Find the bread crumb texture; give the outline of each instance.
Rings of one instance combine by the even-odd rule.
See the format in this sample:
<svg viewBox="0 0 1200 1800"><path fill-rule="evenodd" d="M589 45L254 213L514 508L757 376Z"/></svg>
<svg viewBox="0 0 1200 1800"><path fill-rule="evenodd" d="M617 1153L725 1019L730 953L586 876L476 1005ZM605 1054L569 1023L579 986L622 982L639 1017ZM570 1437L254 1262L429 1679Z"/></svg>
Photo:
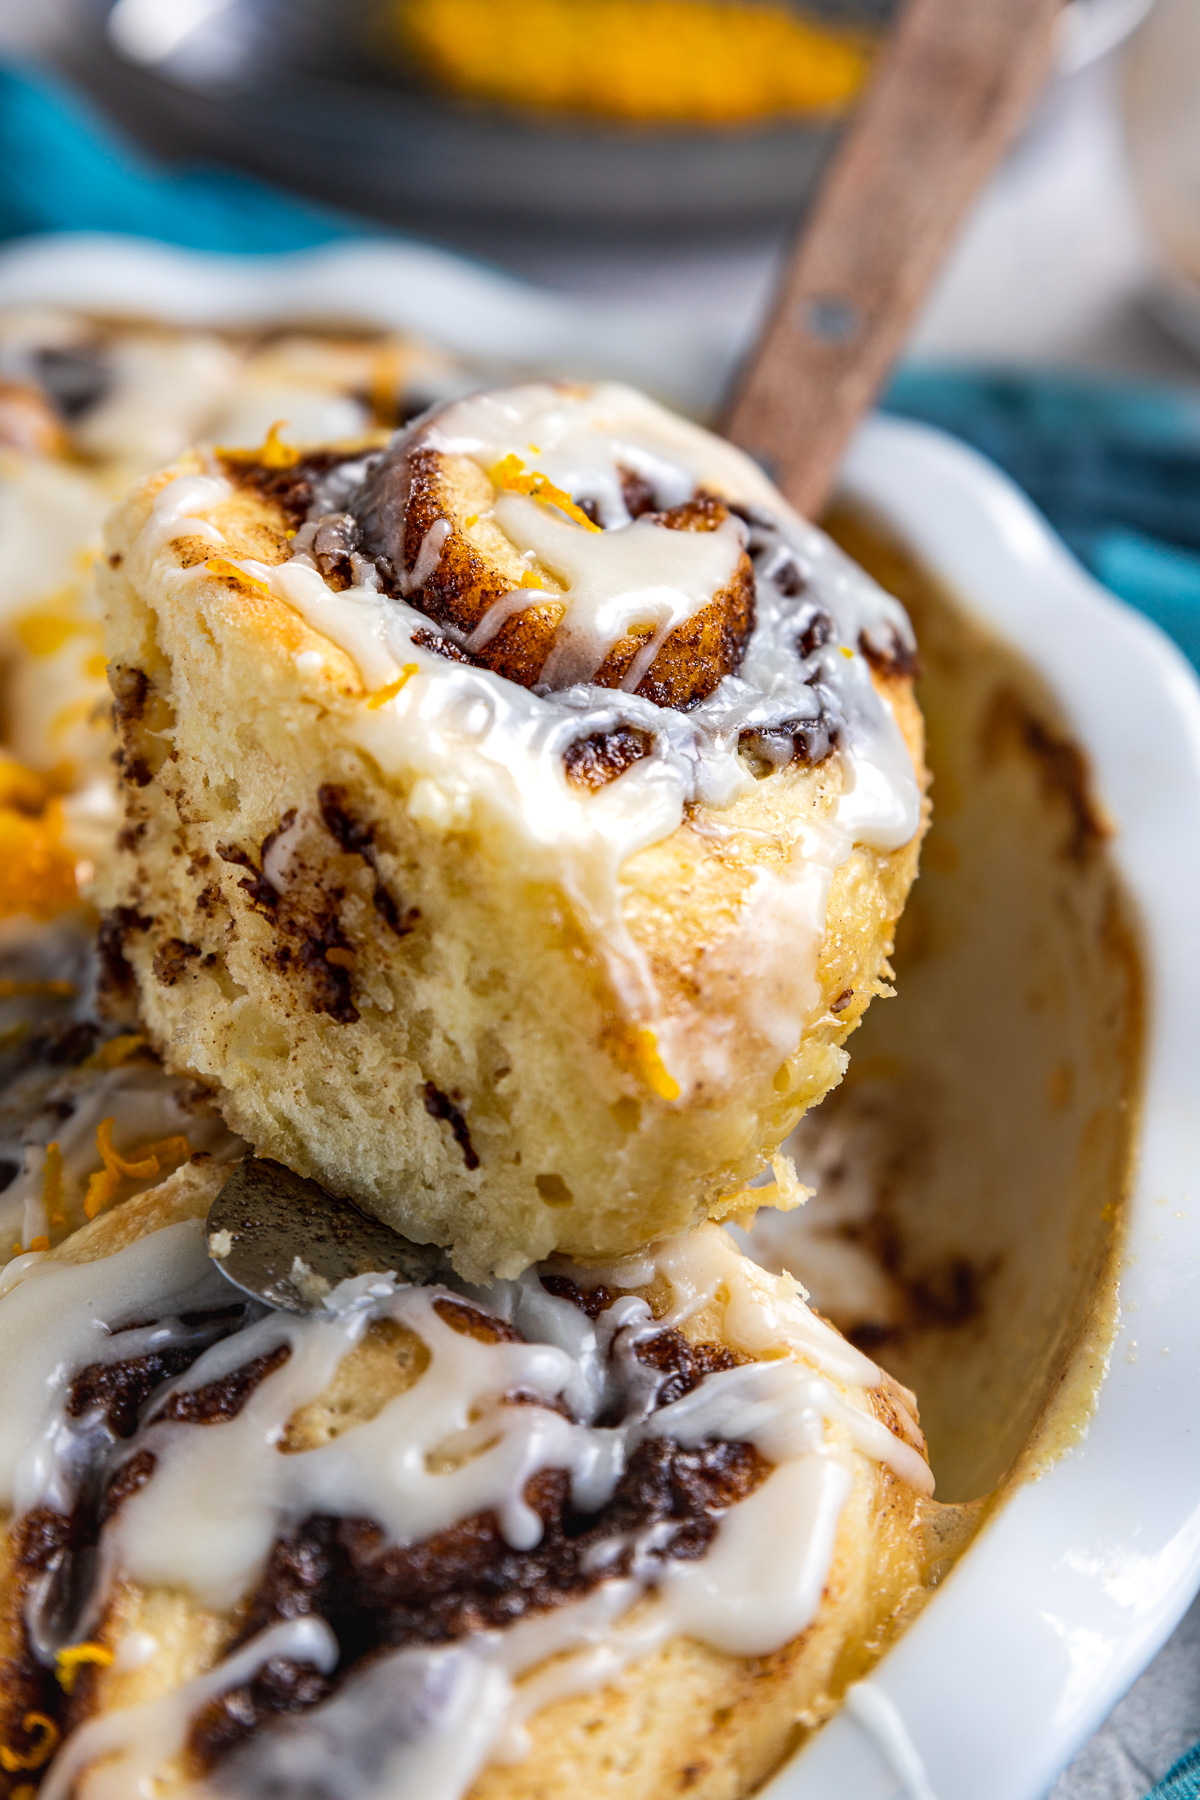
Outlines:
<svg viewBox="0 0 1200 1800"><path fill-rule="evenodd" d="M511 1274L557 1250L580 1257L618 1255L712 1214L762 1168L803 1111L841 1078L845 1039L886 981L893 929L916 869L917 840L890 855L859 847L834 874L817 968L818 1000L799 1043L783 1058L745 1004L746 904L761 875L786 865L800 826L827 817L841 792L839 759L777 770L720 814L694 806L671 837L631 856L620 873L623 921L651 973L667 1029L700 1049L705 1071L681 1092L655 1035L621 1006L601 937L526 855L522 843L455 801L455 770L441 783L376 764L353 729L379 717L353 661L268 590L211 567L212 541L184 536L149 553L138 543L158 490L199 465L187 460L141 485L114 515L103 577L125 817L115 861L102 875L109 995L137 1000L145 1027L168 1065L213 1085L228 1123L259 1151L355 1200L416 1240L448 1244L463 1275ZM269 496L241 488L205 515L224 537L223 560L279 564L291 554L287 520ZM879 675L920 769L922 724L906 677Z"/></svg>

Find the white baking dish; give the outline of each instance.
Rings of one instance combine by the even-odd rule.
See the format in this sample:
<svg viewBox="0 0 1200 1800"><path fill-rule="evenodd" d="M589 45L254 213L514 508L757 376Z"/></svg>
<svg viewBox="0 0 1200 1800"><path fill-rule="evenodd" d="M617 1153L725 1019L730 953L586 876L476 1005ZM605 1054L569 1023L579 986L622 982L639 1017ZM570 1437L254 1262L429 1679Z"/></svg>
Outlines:
<svg viewBox="0 0 1200 1800"><path fill-rule="evenodd" d="M1200 1215L1191 1190L1200 1166L1200 689L1183 659L1155 629L1107 596L1070 558L1015 489L979 457L928 429L876 418L862 430L845 467L846 493L888 522L981 624L1013 647L1047 687L1068 731L1090 760L1095 789L1115 828L1109 852L1137 912L1147 995L1144 1102L1120 1283L1123 1322L1086 1438L1013 1494L852 1702L768 1787L774 1800L1035 1800L1169 1633L1200 1579ZM51 302L215 324L332 318L443 333L451 348L506 364L613 374L644 383L700 411L714 397L722 371L713 353L670 319L607 320L431 253L375 245L242 262L93 237L28 243L0 255L0 304Z"/></svg>
<svg viewBox="0 0 1200 1800"><path fill-rule="evenodd" d="M1110 851L1139 915L1147 1000L1143 1105L1120 1277L1121 1324L1086 1438L1014 1495L976 1540L927 1609L875 1671L860 1702L845 1709L765 1791L774 1800L1037 1800L1173 1629L1200 1581L1200 1206L1200 690L1188 664L1159 631L1105 593L1074 561L1012 484L978 456L935 430L876 418L862 430L845 465L845 489L887 519L984 624L1017 647L1044 679L1091 764L1095 788L1115 827Z"/></svg>

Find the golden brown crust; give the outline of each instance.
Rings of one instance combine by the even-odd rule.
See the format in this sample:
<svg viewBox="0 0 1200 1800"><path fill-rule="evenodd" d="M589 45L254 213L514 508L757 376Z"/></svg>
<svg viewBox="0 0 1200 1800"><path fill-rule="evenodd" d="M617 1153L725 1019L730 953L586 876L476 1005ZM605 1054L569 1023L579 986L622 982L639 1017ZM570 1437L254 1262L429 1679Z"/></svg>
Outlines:
<svg viewBox="0 0 1200 1800"><path fill-rule="evenodd" d="M408 460L403 539L404 571L415 568L428 533L444 520L451 520L451 529L442 546L437 565L410 602L434 620L469 635L491 607L520 585L531 569L495 525L476 525L474 539L464 520L490 507L494 494L490 480L471 458L418 448ZM549 597L539 601L531 589L529 608L513 616L472 660L528 688L538 679L566 606L556 581L544 569L539 575Z"/></svg>
<svg viewBox="0 0 1200 1800"><path fill-rule="evenodd" d="M416 568L429 533L443 521L451 522L435 567L409 602L434 620L466 635L476 630L491 606L535 577L549 597L538 601L531 586L529 606L506 621L488 643L469 654L472 661L528 688L538 681L565 609L559 584L547 568L525 561L487 514L494 498L493 483L473 459L418 445L394 476L404 496L390 501L389 516L403 512L403 571ZM725 675L736 670L754 622L754 574L749 558L743 550L732 580L706 606L668 636L635 691L656 704L685 710L710 694ZM641 515L673 530L714 531L731 515L713 496L700 496L684 505ZM616 643L593 678L596 685L618 689L653 630L648 626Z"/></svg>
<svg viewBox="0 0 1200 1800"><path fill-rule="evenodd" d="M732 581L705 606L668 636L635 691L657 705L685 710L710 695L726 674L735 673L754 623L754 572L748 556L743 550ZM689 531L715 531L731 516L725 505L706 495L665 511L641 515L671 529ZM640 635L629 635L614 647L594 678L598 686L620 687L633 660L651 634L648 628Z"/></svg>

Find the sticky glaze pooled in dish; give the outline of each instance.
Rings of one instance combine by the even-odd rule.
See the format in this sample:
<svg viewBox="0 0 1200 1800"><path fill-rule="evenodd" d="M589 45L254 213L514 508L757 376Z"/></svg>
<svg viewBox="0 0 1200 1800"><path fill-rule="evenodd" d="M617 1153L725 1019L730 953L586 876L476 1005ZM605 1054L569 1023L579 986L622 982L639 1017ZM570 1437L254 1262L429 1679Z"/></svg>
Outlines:
<svg viewBox="0 0 1200 1800"><path fill-rule="evenodd" d="M687 1788L707 1800L748 1793L795 1743L797 1718L814 1728L925 1598L937 1510L911 1398L806 1309L793 1282L764 1275L713 1225L607 1270L556 1263L486 1289L407 1287L369 1276L338 1290L324 1318L300 1319L239 1299L207 1258L202 1218L229 1167L188 1168L80 1231L59 1249L10 1264L0 1302L7 1380L0 1402L0 1485L9 1518L0 1586L0 1744L44 1800L122 1800L133 1792L260 1798L298 1789L324 1800L442 1800L593 1791L598 1770L613 1800Z"/></svg>
<svg viewBox="0 0 1200 1800"><path fill-rule="evenodd" d="M893 929L914 873L924 810L920 719L910 690L915 646L903 611L787 504L743 455L628 389L532 385L473 397L430 413L389 442L192 457L142 484L112 520L104 581L126 821L107 893L122 967L132 971L145 1024L170 1065L214 1083L227 1120L263 1153L359 1201L414 1239L449 1244L464 1275L513 1274L551 1252L610 1257L719 1213L844 1067L843 1041L885 979Z"/></svg>

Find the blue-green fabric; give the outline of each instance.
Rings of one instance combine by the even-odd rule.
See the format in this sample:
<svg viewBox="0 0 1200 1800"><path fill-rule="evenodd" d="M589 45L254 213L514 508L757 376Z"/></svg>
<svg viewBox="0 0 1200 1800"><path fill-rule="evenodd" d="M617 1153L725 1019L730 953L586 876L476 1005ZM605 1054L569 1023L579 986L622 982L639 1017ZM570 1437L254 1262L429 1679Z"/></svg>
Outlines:
<svg viewBox="0 0 1200 1800"><path fill-rule="evenodd" d="M1147 1800L1200 1800L1200 1745L1197 1745L1174 1765L1162 1782L1153 1791Z"/></svg>
<svg viewBox="0 0 1200 1800"><path fill-rule="evenodd" d="M900 371L883 403L890 410L936 425L968 441L1002 467L1026 491L1062 537L1105 586L1162 626L1200 668L1200 390L1038 370L1004 371L911 367Z"/></svg>
<svg viewBox="0 0 1200 1800"><path fill-rule="evenodd" d="M0 61L0 240L63 231L105 231L140 236L206 251L269 253L301 250L347 235L379 232L361 221L301 200L229 169L203 167L163 168L131 145L75 90L42 68Z"/></svg>

